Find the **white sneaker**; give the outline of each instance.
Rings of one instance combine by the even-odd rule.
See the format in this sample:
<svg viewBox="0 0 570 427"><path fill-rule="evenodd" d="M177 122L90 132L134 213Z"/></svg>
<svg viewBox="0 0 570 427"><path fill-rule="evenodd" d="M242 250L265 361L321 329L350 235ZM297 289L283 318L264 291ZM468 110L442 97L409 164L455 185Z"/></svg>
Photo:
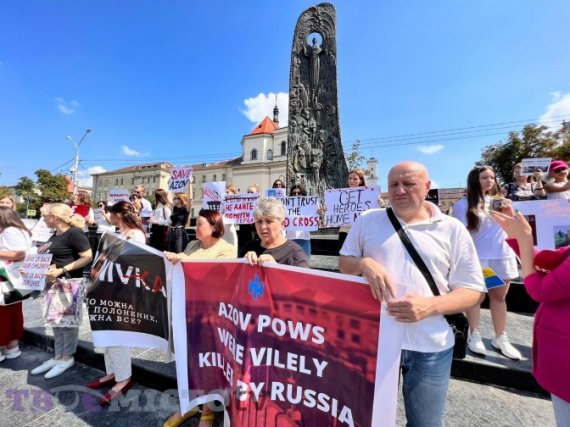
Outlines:
<svg viewBox="0 0 570 427"><path fill-rule="evenodd" d="M45 375L44 378L48 379L53 378L59 375L65 371L69 368L74 365L74 359L73 358L63 361L64 360L57 361L56 365L51 368Z"/></svg>
<svg viewBox="0 0 570 427"><path fill-rule="evenodd" d="M491 343L494 348L500 352L504 356L513 360L521 360L522 356L520 352L510 343L506 334L507 333L503 333L500 337L493 339Z"/></svg>
<svg viewBox="0 0 570 427"><path fill-rule="evenodd" d="M486 349L482 341L481 336L477 328L470 333L468 341L468 347L471 352L484 356L488 355L487 354Z"/></svg>
<svg viewBox="0 0 570 427"><path fill-rule="evenodd" d="M17 346L10 349L7 349L7 348L2 351L2 355L6 358L9 359L13 359L19 357L21 354L21 352L18 345Z"/></svg>
<svg viewBox="0 0 570 427"><path fill-rule="evenodd" d="M54 367L57 362L56 360L52 358L46 361L39 366L29 372L33 375L37 375L45 372L49 370L53 367Z"/></svg>

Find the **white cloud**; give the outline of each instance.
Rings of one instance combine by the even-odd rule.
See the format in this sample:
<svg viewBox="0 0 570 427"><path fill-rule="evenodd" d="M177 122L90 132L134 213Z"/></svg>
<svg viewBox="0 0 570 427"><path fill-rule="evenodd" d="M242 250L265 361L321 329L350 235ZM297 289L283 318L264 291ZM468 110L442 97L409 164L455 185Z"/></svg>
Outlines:
<svg viewBox="0 0 570 427"><path fill-rule="evenodd" d="M560 121L564 119L567 120L570 115L570 93L563 94L558 91L552 93L552 102L548 105L547 110L539 119L541 125L545 125L553 130L558 130ZM565 117L559 117L561 116L567 116Z"/></svg>
<svg viewBox="0 0 570 427"><path fill-rule="evenodd" d="M85 187L91 187L93 184L93 180L91 175L94 174L102 173L107 170L101 166L95 166L89 168L86 170L80 170L78 173L78 186Z"/></svg>
<svg viewBox="0 0 570 427"><path fill-rule="evenodd" d="M273 110L275 106L275 93L270 92L268 95L261 93L255 97L244 100L245 109L240 111L253 123L257 124L263 120L267 115L273 120ZM279 126L282 127L287 126L288 120L288 93L278 92L277 104L279 111Z"/></svg>
<svg viewBox="0 0 570 427"><path fill-rule="evenodd" d="M69 115L73 114L81 104L75 100L67 101L60 97L56 97L58 98L55 98L56 105L58 109L62 114Z"/></svg>
<svg viewBox="0 0 570 427"><path fill-rule="evenodd" d="M425 154L429 155L434 154L440 151L444 148L444 145L440 144L437 144L433 145L422 145L418 146L417 150L424 154Z"/></svg>
<svg viewBox="0 0 570 427"><path fill-rule="evenodd" d="M121 146L121 147L123 154L124 154L131 157L141 157L142 155L142 153L127 146Z"/></svg>

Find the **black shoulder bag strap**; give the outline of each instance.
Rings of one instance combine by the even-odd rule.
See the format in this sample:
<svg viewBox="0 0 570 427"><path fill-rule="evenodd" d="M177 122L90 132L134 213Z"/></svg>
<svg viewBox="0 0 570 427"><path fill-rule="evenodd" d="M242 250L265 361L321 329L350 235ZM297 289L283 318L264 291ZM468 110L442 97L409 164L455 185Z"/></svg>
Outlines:
<svg viewBox="0 0 570 427"><path fill-rule="evenodd" d="M432 292L436 297L441 295L430 272L423 260L411 242L396 217L391 208L386 209L389 218L404 246L410 255L416 265L426 280ZM467 341L469 326L468 320L463 313L456 313L458 314L444 315L445 319L451 327L454 335L455 341L453 356L454 358L463 359L466 355Z"/></svg>
<svg viewBox="0 0 570 427"><path fill-rule="evenodd" d="M440 293L434 280L428 268L412 243L393 212L392 208L388 207L386 210L388 216L392 224L404 246L414 262L426 280L432 292L436 296L440 296Z"/></svg>

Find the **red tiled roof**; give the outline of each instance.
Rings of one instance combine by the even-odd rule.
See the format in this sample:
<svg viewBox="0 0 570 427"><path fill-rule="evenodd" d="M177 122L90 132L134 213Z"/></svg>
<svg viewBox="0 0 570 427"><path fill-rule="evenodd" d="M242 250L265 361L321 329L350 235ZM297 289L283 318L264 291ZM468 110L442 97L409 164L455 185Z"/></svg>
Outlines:
<svg viewBox="0 0 570 427"><path fill-rule="evenodd" d="M266 133L272 133L279 128L267 115L252 131L249 135L261 134Z"/></svg>

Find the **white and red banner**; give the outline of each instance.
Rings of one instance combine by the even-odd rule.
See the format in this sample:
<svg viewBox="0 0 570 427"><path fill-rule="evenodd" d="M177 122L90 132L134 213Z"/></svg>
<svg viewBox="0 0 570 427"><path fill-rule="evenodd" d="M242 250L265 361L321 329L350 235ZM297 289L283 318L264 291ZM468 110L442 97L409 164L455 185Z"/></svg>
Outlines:
<svg viewBox="0 0 570 427"><path fill-rule="evenodd" d="M375 208L379 208L380 186L367 186L365 187L357 187L325 190L324 194L326 210L325 219L325 227L335 227L345 225L353 224L361 213L369 209Z"/></svg>
<svg viewBox="0 0 570 427"><path fill-rule="evenodd" d="M398 373L403 328L383 312L362 278L274 264L254 268L242 261L183 261L173 267L172 321L181 409L183 413L199 404L217 400L226 403L226 425L278 427L287 426L395 426Z"/></svg>

